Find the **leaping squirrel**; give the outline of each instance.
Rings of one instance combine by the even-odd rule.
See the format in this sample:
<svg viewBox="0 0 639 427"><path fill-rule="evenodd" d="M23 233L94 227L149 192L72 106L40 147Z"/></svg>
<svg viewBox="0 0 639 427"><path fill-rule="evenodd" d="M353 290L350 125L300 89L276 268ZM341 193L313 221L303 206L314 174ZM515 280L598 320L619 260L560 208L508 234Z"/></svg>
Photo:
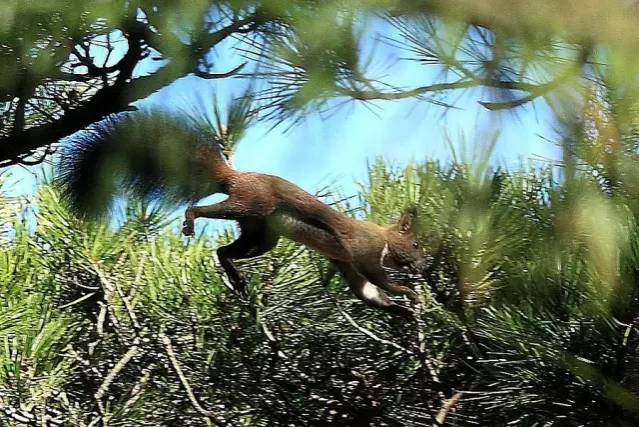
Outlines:
<svg viewBox="0 0 639 427"><path fill-rule="evenodd" d="M191 206L187 208L183 225L183 235L194 234L194 221L199 218L236 220L241 231L240 237L230 244L216 249L220 262L237 292L246 294L246 284L232 260L257 257L273 249L282 236L301 244L326 256L344 278L353 294L368 305L407 317L413 317L413 311L390 300L384 291L405 295L415 304L419 298L411 288L392 284L383 268L419 270L423 264L423 253L412 232L417 209L409 208L395 225L383 226L346 216L289 181L273 175L235 170L225 161L219 138L212 131L181 114L153 111L114 115L71 137L68 145L62 150L54 181L60 186L62 200L77 216L88 217L107 212L115 197L133 191L143 196L174 202L195 202L214 193L227 193L228 199L208 206Z"/></svg>

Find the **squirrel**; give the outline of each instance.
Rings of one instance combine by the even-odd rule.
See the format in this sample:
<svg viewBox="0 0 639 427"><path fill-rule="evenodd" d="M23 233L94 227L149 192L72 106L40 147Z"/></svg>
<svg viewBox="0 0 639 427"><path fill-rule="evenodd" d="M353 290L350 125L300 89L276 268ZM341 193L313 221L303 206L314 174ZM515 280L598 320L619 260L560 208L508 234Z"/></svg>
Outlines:
<svg viewBox="0 0 639 427"><path fill-rule="evenodd" d="M70 137L69 143L61 150L54 181L60 189L61 200L77 217L90 217L106 213L116 196L131 193L165 202L192 203L186 210L182 233L187 236L194 235L194 223L197 218L236 220L240 229L240 236L233 242L217 249L219 261L237 293L247 295L246 283L232 260L258 257L273 249L282 236L324 255L343 276L353 294L367 305L406 317L413 318L413 310L392 301L385 292L407 296L414 305L418 302L417 294L410 288L392 284L383 268L421 270L424 260L423 253L412 231L418 210L413 206L406 210L396 224L384 226L346 216L289 181L273 175L235 170L226 162L220 143L220 137L210 128L182 114L154 111L115 114ZM196 201L215 193L229 195L224 201L207 206L195 206Z"/></svg>

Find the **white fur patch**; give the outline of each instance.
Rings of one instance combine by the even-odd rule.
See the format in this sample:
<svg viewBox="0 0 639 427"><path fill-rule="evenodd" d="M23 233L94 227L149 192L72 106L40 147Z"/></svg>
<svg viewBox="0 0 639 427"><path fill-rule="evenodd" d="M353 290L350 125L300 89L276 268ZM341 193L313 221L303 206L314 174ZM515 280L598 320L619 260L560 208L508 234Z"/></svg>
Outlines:
<svg viewBox="0 0 639 427"><path fill-rule="evenodd" d="M369 282L365 282L362 288L362 292L363 296L367 299L378 299L380 296L380 292L377 286L376 286Z"/></svg>
<svg viewBox="0 0 639 427"><path fill-rule="evenodd" d="M380 265L384 265L384 262L386 257L389 253L389 248L388 243L386 243L381 253L380 260Z"/></svg>

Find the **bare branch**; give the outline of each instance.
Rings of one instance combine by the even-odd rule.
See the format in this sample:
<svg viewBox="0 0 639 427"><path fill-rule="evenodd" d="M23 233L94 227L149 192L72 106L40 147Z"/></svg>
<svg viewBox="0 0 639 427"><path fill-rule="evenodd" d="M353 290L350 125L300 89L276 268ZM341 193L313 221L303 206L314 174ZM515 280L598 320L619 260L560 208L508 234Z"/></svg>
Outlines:
<svg viewBox="0 0 639 427"><path fill-rule="evenodd" d="M131 392L131 396L125 403L122 408L123 413L129 412L132 406L138 401L142 394L143 389L148 382L151 376L152 370L156 368L154 364L150 364L150 365L143 369L141 377L133 388Z"/></svg>
<svg viewBox="0 0 639 427"><path fill-rule="evenodd" d="M435 420L436 422L432 427L438 427L443 425L446 418L449 412L455 408L458 402L463 396L463 392L456 392L450 399L446 399L442 402L442 406L437 415Z"/></svg>
<svg viewBox="0 0 639 427"><path fill-rule="evenodd" d="M433 84L402 91L385 92L374 90L366 90L350 89L339 87L335 89L337 94L350 97L357 100L369 101L370 100L398 100L421 96L427 93L434 93L447 91L473 88L482 86L506 90L523 91L531 93L531 100L555 88L566 79L560 79L554 80L548 83L536 85L531 83L510 81L504 81L485 79L469 79L465 78L454 82ZM481 103L488 108L488 103Z"/></svg>
<svg viewBox="0 0 639 427"><path fill-rule="evenodd" d="M138 344L140 339L136 339L133 345L122 357L104 379L97 391L94 395L103 419L104 424L106 425L106 415L104 405L102 401L110 386L117 376L126 365L137 354L139 350Z"/></svg>
<svg viewBox="0 0 639 427"><path fill-rule="evenodd" d="M204 35L197 40L199 48L203 51L208 51L222 41L236 33L247 33L254 30L259 20L260 13L258 8L258 10L241 19L236 19L229 25L220 29L220 30Z"/></svg>
<svg viewBox="0 0 639 427"><path fill-rule="evenodd" d="M380 337L375 334L371 331L361 326L347 313L343 310L334 296L329 290L324 287L327 294L335 306L339 311L342 316L356 329L363 334L382 344L388 345L398 350L407 355L415 355L412 351L403 347L398 344ZM331 269L331 271L327 277L328 280L323 281L327 282L331 280L329 279L335 275L335 271Z"/></svg>
<svg viewBox="0 0 639 427"><path fill-rule="evenodd" d="M178 377L183 387L184 388L191 403L198 413L205 417L214 424L220 426L225 426L225 423L218 421L214 413L202 407L194 393L186 377L183 372L177 359L170 339L165 334L161 334L160 337L161 341L164 346L172 366Z"/></svg>
<svg viewBox="0 0 639 427"><path fill-rule="evenodd" d="M14 132L0 139L0 167L22 163L18 158L22 155L29 155L40 147L56 143L61 139L83 129L110 114L130 110L129 103L145 97L177 79L190 73L209 79L229 77L239 72L244 66L243 64L226 73L210 74L199 71L197 61L186 68L177 61L171 62L153 74L132 79L134 68L149 54L144 46L157 44L158 35L149 29L147 25L138 21L129 21L123 30L128 42L128 50L116 65L100 67L94 64L88 54L84 55L75 47L73 52L82 65L89 67L89 76L103 77L107 74L118 73L110 86L103 80L104 84L90 99L69 110L59 118L42 125L25 128L13 126ZM206 35L198 41L198 54L204 56L212 47L236 33L247 33L256 29L258 12L233 22L217 31ZM70 81L87 81L87 76L77 75L61 72L60 79ZM87 46L79 45L81 49Z"/></svg>
<svg viewBox="0 0 639 427"><path fill-rule="evenodd" d="M194 74L199 77L205 79L218 79L230 77L237 74L239 72L245 67L247 63L245 62L227 72L223 73L209 73L196 70Z"/></svg>

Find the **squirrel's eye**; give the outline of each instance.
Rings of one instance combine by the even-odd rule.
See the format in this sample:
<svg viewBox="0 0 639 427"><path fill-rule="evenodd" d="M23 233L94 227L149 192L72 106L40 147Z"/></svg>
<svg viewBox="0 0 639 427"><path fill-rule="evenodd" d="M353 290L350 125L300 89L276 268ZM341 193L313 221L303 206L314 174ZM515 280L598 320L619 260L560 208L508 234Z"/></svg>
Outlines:
<svg viewBox="0 0 639 427"><path fill-rule="evenodd" d="M419 243L416 241L413 242L413 246L415 249L419 248Z"/></svg>

